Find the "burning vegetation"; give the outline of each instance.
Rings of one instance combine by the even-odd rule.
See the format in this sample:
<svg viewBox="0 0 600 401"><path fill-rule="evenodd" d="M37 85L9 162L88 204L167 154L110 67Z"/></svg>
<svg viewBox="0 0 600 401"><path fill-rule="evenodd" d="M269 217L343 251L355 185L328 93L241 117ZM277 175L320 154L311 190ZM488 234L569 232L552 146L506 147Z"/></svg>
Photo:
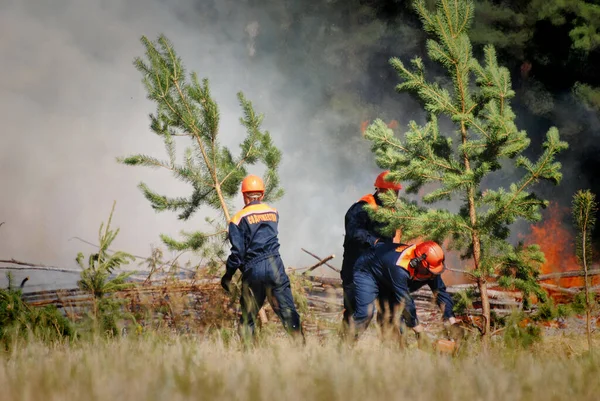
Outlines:
<svg viewBox="0 0 600 401"><path fill-rule="evenodd" d="M557 202L551 202L549 207L543 213L543 220L539 223L535 224L531 226L531 232L524 241L528 244L538 244L545 255L546 262L542 265L541 272L541 277L555 273L578 272L582 270L577 260L575 248L575 235L569 221L569 207L560 206ZM584 286L584 281L583 277L558 277L554 275L542 281L563 288L580 288ZM600 284L600 276L592 276L590 285L595 286Z"/></svg>

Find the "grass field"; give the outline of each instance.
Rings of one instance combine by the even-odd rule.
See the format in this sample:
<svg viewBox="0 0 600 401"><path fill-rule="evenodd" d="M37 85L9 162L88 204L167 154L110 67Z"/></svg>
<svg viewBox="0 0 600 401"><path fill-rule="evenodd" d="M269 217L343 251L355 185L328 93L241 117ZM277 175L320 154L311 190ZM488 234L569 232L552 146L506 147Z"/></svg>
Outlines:
<svg viewBox="0 0 600 401"><path fill-rule="evenodd" d="M15 347L0 357L0 400L7 400L244 400L470 400L598 400L600 392L600 361L586 353L585 338L556 336L546 338L529 350L511 351L500 344L483 353L476 344L463 349L462 354L455 358L419 350L412 345L403 351L392 345L381 344L376 338L366 337L353 348L332 339L319 341L310 337L304 347L291 344L287 339L269 338L261 345L245 350L235 341L228 344L218 338L200 338L177 336L151 336L47 346L39 344Z"/></svg>

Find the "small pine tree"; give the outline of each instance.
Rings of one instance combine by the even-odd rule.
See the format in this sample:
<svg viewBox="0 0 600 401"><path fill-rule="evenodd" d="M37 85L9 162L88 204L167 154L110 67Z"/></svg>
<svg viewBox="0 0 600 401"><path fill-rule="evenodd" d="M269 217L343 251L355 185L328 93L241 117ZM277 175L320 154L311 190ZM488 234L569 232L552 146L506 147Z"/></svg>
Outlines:
<svg viewBox="0 0 600 401"><path fill-rule="evenodd" d="M50 343L69 337L75 339L76 333L71 322L65 317L60 312L53 304L43 307L34 307L27 304L23 299L22 289L26 279L23 280L20 287L15 288L13 284L13 276L7 272L8 289L0 289L0 350L9 351L19 337L24 340L33 339Z"/></svg>
<svg viewBox="0 0 600 401"><path fill-rule="evenodd" d="M519 219L535 222L541 218L539 209L548 203L529 191L530 186L542 180L558 184L561 179L560 166L554 156L568 146L560 140L557 128L550 128L543 145L544 151L535 163L521 154L531 143L526 132L517 129L509 100L514 96L508 70L498 65L496 54L493 46L485 46L483 66L473 57L471 42L468 34L474 11L473 0L438 0L435 11L429 11L423 0L418 0L413 3L426 32L432 37L427 42L428 56L445 69L450 79L446 84L427 81L422 60L418 57L412 60L412 70L395 57L390 61L402 80L396 89L401 92L411 92L419 98L428 114L428 121L424 126L412 121L402 139L397 138L382 120L376 120L367 130L364 136L371 141L378 166L391 169L390 179L408 182L407 193L415 193L424 188L422 200L427 208L400 198L393 208L381 208L374 214L376 219L389 223L388 230L402 228L403 239L427 238L441 242L448 239L450 249L460 250L463 258L472 260L471 277L476 281L482 301L482 308L485 324L483 332L486 339L490 334L490 308L487 289L491 278L502 274L501 284L519 289L528 297L532 292L545 300L546 295L534 280L544 259L538 245L509 244L510 225ZM490 189L488 176L504 167L512 159L516 168L521 168L524 174L518 182L509 183L509 188ZM457 213L442 208L432 208L433 203L452 200L463 202ZM443 133L438 121L445 118L455 126L453 134L458 143L454 143L452 137ZM387 198L390 206L395 200Z"/></svg>
<svg viewBox="0 0 600 401"><path fill-rule="evenodd" d="M80 251L76 258L76 262L82 269L78 283L79 288L93 295L93 309L88 317L93 329L98 330L102 333L114 336L118 335L118 322L123 319L134 320L130 314L122 312L123 300L105 296L105 295L132 287L134 284L126 281L136 271L125 271L114 274L121 266L126 265L135 260L134 255L121 251L110 251L110 246L121 229L111 230L110 226L116 204L115 200L105 227L101 222L98 235L99 239L99 247L98 252L90 254L87 261L87 267L84 263L85 257Z"/></svg>
<svg viewBox="0 0 600 401"><path fill-rule="evenodd" d="M261 130L262 115L256 114L251 103L239 91L238 98L244 115L240 120L247 133L240 146L241 152L237 157L226 147L219 144L219 108L211 95L207 78L200 82L196 73L187 76L182 61L167 38L161 34L155 43L142 36L141 41L145 47L146 58L135 57L134 65L141 72L149 99L156 103L156 113L150 115L150 130L164 141L168 159L164 160L141 154L117 159L126 165L159 168L170 171L174 177L190 185L192 193L187 197L171 197L159 194L142 182L139 187L157 213L167 210L178 212L178 219L188 220L202 205L220 211L225 221L206 219L208 223L215 227L215 232L209 234L198 231L190 233L182 232L184 240L178 240L162 233L161 238L170 250L187 250L202 251L204 255L219 259L223 257L222 245L226 237L226 224L230 219L230 200L238 193L242 179L247 175L246 167L261 162L267 168L264 176L266 201L273 201L284 195L280 187L277 171L281 158L281 152L272 142L269 132ZM176 138L185 138L187 144L182 163L176 161ZM208 246L212 237L214 247Z"/></svg>
<svg viewBox="0 0 600 401"><path fill-rule="evenodd" d="M592 351L591 324L591 313L594 306L594 301L590 296L589 286L590 287L588 271L592 261L592 234L596 220L595 216L598 210L597 204L595 200L595 194L588 190L584 191L579 190L573 197L572 208L573 218L577 228L576 247L576 254L584 272L584 285L587 339L590 352Z"/></svg>
<svg viewBox="0 0 600 401"><path fill-rule="evenodd" d="M98 234L99 240L99 247L98 252L90 254L85 267L84 261L85 257L83 253L79 252L76 258L76 262L82 269L78 286L84 291L90 292L97 300L101 299L105 294L127 288L132 284L125 282L135 272L120 272L116 276L111 278L114 272L122 266L130 263L135 260L134 256L128 253L121 251L111 252L109 248L121 229L111 230L110 227L116 202L113 203L107 224L101 223Z"/></svg>

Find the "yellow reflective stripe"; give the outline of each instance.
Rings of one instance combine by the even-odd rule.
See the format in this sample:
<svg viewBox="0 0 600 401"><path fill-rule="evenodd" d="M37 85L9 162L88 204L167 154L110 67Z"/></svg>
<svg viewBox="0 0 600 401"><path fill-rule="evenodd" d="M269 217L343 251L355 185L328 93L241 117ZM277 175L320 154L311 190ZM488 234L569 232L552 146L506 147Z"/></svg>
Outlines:
<svg viewBox="0 0 600 401"><path fill-rule="evenodd" d="M271 207L266 204L257 204L248 206L237 213L231 220L232 223L238 225L242 218L252 215L256 214L273 213L277 214L277 210Z"/></svg>
<svg viewBox="0 0 600 401"><path fill-rule="evenodd" d="M412 245L403 250L397 261L396 265L401 267L407 270L409 270L409 264L411 259L414 258L414 251L416 247L416 245Z"/></svg>

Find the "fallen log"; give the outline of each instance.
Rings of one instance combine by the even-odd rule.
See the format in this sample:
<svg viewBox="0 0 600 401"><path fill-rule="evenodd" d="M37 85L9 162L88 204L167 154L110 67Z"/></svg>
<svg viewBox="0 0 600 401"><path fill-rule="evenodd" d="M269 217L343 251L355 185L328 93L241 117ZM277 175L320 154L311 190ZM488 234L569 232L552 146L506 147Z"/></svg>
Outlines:
<svg viewBox="0 0 600 401"><path fill-rule="evenodd" d="M341 293L339 296L325 295L314 295L310 293L308 293L306 297L307 300L309 300L317 302L321 302L331 304L336 304L343 305Z"/></svg>
<svg viewBox="0 0 600 401"><path fill-rule="evenodd" d="M53 305L59 308L69 307L84 306L88 306L92 304L94 300L94 296L88 296L88 297L77 299L70 299L66 300L58 299L50 299L42 300L27 302L30 306L41 307L51 305Z"/></svg>
<svg viewBox="0 0 600 401"><path fill-rule="evenodd" d="M584 271L577 270L573 271L559 272L544 274L537 277L536 281L543 281L547 280L564 278L577 277L582 277L585 275ZM471 280L473 277L472 272L467 271L463 270L450 268L446 268L446 270L456 273L464 274L465 275L470 276ZM594 269L588 271L588 276L600 275L600 269ZM493 275L488 276L495 279L499 276Z"/></svg>
<svg viewBox="0 0 600 401"><path fill-rule="evenodd" d="M331 277L311 276L307 276L309 275L305 276L304 277L304 278L310 281L318 283L323 285L327 285L333 287L341 288L342 286L342 280L338 278Z"/></svg>
<svg viewBox="0 0 600 401"><path fill-rule="evenodd" d="M568 294L575 295L580 292L579 291L573 288L566 288L551 284L543 283L539 283L540 287L550 290L558 292Z"/></svg>
<svg viewBox="0 0 600 401"><path fill-rule="evenodd" d="M488 294L492 302L495 300L507 301L507 302L511 301L518 302L518 300L522 299L522 293L515 291L510 291L512 292L489 289ZM309 281L336 288L342 287L342 282L339 278L316 276L303 276ZM477 289L476 284L460 284L458 285L447 286L447 290L451 295L461 290L472 288ZM410 295L420 297L432 297L431 292L425 289L421 289Z"/></svg>
<svg viewBox="0 0 600 401"><path fill-rule="evenodd" d="M582 277L585 275L585 271L576 270L577 271L572 271L560 272L545 274L538 276L537 281L543 281L552 279L556 279L574 277ZM587 271L588 276L600 275L600 269L595 269Z"/></svg>
<svg viewBox="0 0 600 401"><path fill-rule="evenodd" d="M576 295L581 292L584 291L584 287L561 287L556 285L544 283L540 283L540 286L543 288L566 294ZM589 292L600 292L600 286L594 286L589 288L588 287Z"/></svg>
<svg viewBox="0 0 600 401"><path fill-rule="evenodd" d="M497 296L489 299L490 305L492 309L504 309L508 307L520 307L521 305L520 298L508 295L506 296ZM415 302L423 302L434 303L435 300L432 292L428 290L423 289L411 293L411 296ZM477 304L481 302L481 297L476 297L472 299L473 304ZM451 294L454 293L451 291L447 291Z"/></svg>
<svg viewBox="0 0 600 401"><path fill-rule="evenodd" d="M522 299L522 294L520 291L500 290L495 290L490 288L499 288L496 286L492 287L488 287L488 295L490 299ZM472 289L476 290L478 293L478 288L476 284L459 284L455 285L447 286L447 292L453 294L461 290Z"/></svg>

